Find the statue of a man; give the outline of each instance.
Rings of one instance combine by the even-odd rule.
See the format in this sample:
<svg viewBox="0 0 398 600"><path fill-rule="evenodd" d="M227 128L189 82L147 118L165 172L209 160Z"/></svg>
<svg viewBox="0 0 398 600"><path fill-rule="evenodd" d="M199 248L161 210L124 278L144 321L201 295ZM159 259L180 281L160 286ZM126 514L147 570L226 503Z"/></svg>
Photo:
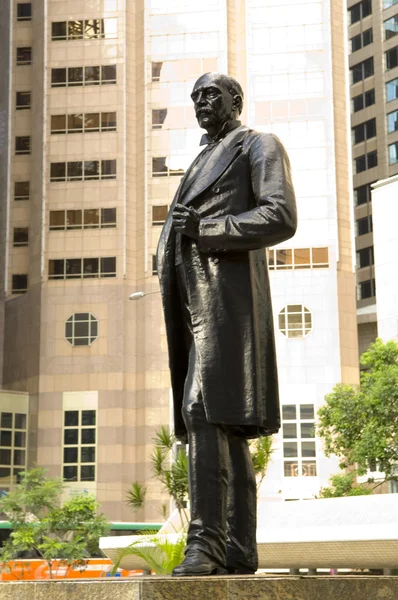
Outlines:
<svg viewBox="0 0 398 600"><path fill-rule="evenodd" d="M206 146L193 162L182 179L161 234L158 249L158 269L166 327L174 406L174 425L177 438L189 441L190 521L184 562L172 572L175 577L233 573L251 574L257 570L256 527L256 483L247 440L276 433L280 426L277 372L270 290L265 249L290 238L295 234L297 223L295 199L288 157L279 140L273 135L260 133L242 125L238 119L243 107L243 94L240 84L231 77L217 73L206 73L195 83L191 96L199 126L207 131L200 143Z"/></svg>

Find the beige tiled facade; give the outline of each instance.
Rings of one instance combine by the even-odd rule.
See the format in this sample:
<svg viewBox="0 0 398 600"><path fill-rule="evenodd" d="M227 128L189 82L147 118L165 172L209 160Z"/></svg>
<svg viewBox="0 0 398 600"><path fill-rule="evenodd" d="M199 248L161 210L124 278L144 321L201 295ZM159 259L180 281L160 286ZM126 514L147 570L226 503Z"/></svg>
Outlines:
<svg viewBox="0 0 398 600"><path fill-rule="evenodd" d="M169 206L180 181L179 169L185 170L198 150L199 132L189 97L195 79L203 72L221 70L238 78L248 92L243 121L267 131L269 116L262 121L253 88L260 62L250 54L256 11L270 4L259 0L205 0L200 4L179 0L166 7L164 0L32 1L32 20L17 21L17 0L1 3L0 63L9 76L9 85L0 89L0 176L7 184L0 186L0 283L6 302L0 295L0 367L3 347L2 388L29 394L29 429L28 466L35 462L46 467L51 475L62 475L66 413L79 413L79 428L84 428L82 411L95 411L95 479L69 481L69 490L86 489L94 492L110 520L157 520L164 495L158 483L152 479L149 458L156 429L170 420L170 388L165 331L153 261L161 226L152 222L152 207ZM332 24L330 42L324 44L334 70L320 75L333 84L334 118L328 123L328 141L335 163L323 181L334 181L319 201L307 190L304 172L298 186L300 215L308 226L308 236L301 231L294 247L329 246L330 277L337 300L333 307L333 350L323 342L329 354L322 373L329 374L315 395L320 403L324 384L328 390L337 381L357 381L357 357L352 259L347 129L346 78L344 67L344 2L329 2L322 0L325 16ZM52 116L116 113L116 129L67 133L51 133ZM117 26L110 38L52 39L53 22L72 22L69 38L80 26L75 22L116 18ZM79 314L92 315L99 327L90 345L72 345L67 339L68 319ZM73 228L76 211L106 210L116 208L116 227ZM307 107L309 121L319 129L324 111L321 96L308 92L306 98L291 103L292 122L302 120L302 106ZM106 257L116 258L116 271L107 277L52 279L57 269L96 269ZM124 502L126 491L133 480L143 481L151 498L145 509L134 516ZM102 161L116 161L116 178L82 179L79 169L84 161L98 161L106 175ZM289 280L276 296L294 304L309 282ZM116 83L75 85L81 76L101 78L111 64L116 66ZM15 136L31 136L31 155L15 156ZM32 47L32 65L16 66L16 47ZM13 247L13 229L29 227L29 246ZM15 96L18 91L31 91L31 109L16 111ZM13 275L28 274L28 292L13 294ZM30 181L29 200L14 200L14 184ZM283 126L285 100L273 104L274 126ZM312 347L302 353L314 378L318 367L310 361L320 352ZM284 338L280 344L282 372L297 350L284 350ZM53 229L50 213L66 214L65 227ZM129 293L142 290L150 294L135 303L128 300ZM310 279L319 296L323 293L317 271ZM154 176L156 160L163 159L164 176ZM67 177L54 163L68 163ZM319 151L306 149L309 164ZM296 135L293 156L302 154ZM326 239L315 236L318 221ZM272 109L264 96L264 115ZM61 78L69 85L52 85ZM96 268L87 259L100 259ZM303 389L303 402L308 401L308 391ZM312 394L317 384L310 377ZM329 364L331 353L337 370Z"/></svg>

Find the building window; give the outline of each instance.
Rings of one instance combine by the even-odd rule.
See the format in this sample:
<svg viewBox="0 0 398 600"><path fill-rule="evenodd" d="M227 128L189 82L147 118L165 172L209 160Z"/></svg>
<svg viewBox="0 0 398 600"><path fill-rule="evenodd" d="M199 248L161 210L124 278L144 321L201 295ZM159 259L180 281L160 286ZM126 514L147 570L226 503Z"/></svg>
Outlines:
<svg viewBox="0 0 398 600"><path fill-rule="evenodd" d="M388 146L389 154L389 163L390 165L397 164L398 162L398 142L396 142Z"/></svg>
<svg viewBox="0 0 398 600"><path fill-rule="evenodd" d="M355 65L350 69L352 74L352 85L371 76L374 74L374 62L373 57L371 57Z"/></svg>
<svg viewBox="0 0 398 600"><path fill-rule="evenodd" d="M96 410L66 410L64 414L63 449L63 479L67 482L74 482L95 481L96 459L96 440L97 436L96 423Z"/></svg>
<svg viewBox="0 0 398 600"><path fill-rule="evenodd" d="M23 413L1 412L0 417L0 479L2 484L10 485L19 482L19 477L21 472L25 471L26 467L27 433L27 414Z"/></svg>
<svg viewBox="0 0 398 600"><path fill-rule="evenodd" d="M27 182L15 182L14 185L14 200L18 201L25 200L29 200L30 192L30 184L27 180Z"/></svg>
<svg viewBox="0 0 398 600"><path fill-rule="evenodd" d="M351 38L351 51L352 53L372 43L373 41L373 32L372 28L371 28Z"/></svg>
<svg viewBox="0 0 398 600"><path fill-rule="evenodd" d="M389 70L394 68L398 66L398 46L397 46L385 52L386 62L386 69Z"/></svg>
<svg viewBox="0 0 398 600"><path fill-rule="evenodd" d="M375 88L364 93L362 93L354 97L352 101L353 103L353 112L358 112L364 108L375 104Z"/></svg>
<svg viewBox="0 0 398 600"><path fill-rule="evenodd" d="M31 47L18 47L17 50L17 60L16 58L17 65L21 66L26 65L30 65L32 61L32 51Z"/></svg>
<svg viewBox="0 0 398 600"><path fill-rule="evenodd" d="M155 177L180 176L184 175L184 170L180 168L176 169L171 169L168 165L169 161L169 157L152 157L152 175Z"/></svg>
<svg viewBox="0 0 398 600"><path fill-rule="evenodd" d="M371 0L363 0L353 6L349 9L350 15L350 24L357 22L363 18L364 18L372 13L372 4Z"/></svg>
<svg viewBox="0 0 398 600"><path fill-rule="evenodd" d="M313 476L317 475L315 433L315 422L314 405L310 404L304 404L299 406L293 405L282 405L282 425L283 443L284 477Z"/></svg>
<svg viewBox="0 0 398 600"><path fill-rule="evenodd" d="M385 9L390 7L398 3L398 0L384 0L383 8Z"/></svg>
<svg viewBox="0 0 398 600"><path fill-rule="evenodd" d="M98 337L98 320L90 313L75 313L69 317L65 323L65 339L73 346L90 346Z"/></svg>
<svg viewBox="0 0 398 600"><path fill-rule="evenodd" d="M155 129L161 129L167 116L167 108L163 109L152 109L152 128Z"/></svg>
<svg viewBox="0 0 398 600"><path fill-rule="evenodd" d="M358 300L362 300L376 296L375 279L369 279L371 280L364 281L357 285L357 298Z"/></svg>
<svg viewBox="0 0 398 600"><path fill-rule="evenodd" d="M65 163L51 163L50 168L50 182L65 181L82 181L93 180L116 179L116 160L104 160L100 161L73 161Z"/></svg>
<svg viewBox="0 0 398 600"><path fill-rule="evenodd" d="M398 110L387 114L387 127L388 133L392 133L393 132L398 131Z"/></svg>
<svg viewBox="0 0 398 600"><path fill-rule="evenodd" d="M16 110L23 110L30 109L31 107L31 92L16 92Z"/></svg>
<svg viewBox="0 0 398 600"><path fill-rule="evenodd" d="M362 218L356 220L356 228L357 230L356 235L359 236L364 235L373 231L372 217L370 214L369 216Z"/></svg>
<svg viewBox="0 0 398 600"><path fill-rule="evenodd" d="M374 264L374 257L373 246L369 246L371 247L364 248L358 251L357 252L357 264L358 268L362 268L370 266Z"/></svg>
<svg viewBox="0 0 398 600"><path fill-rule="evenodd" d="M15 154L18 155L23 155L30 154L30 136L17 136L15 139Z"/></svg>
<svg viewBox="0 0 398 600"><path fill-rule="evenodd" d="M56 68L51 70L51 87L65 87L78 86L97 85L116 84L116 65L108 65L104 66L69 67L65 68Z"/></svg>
<svg viewBox="0 0 398 600"><path fill-rule="evenodd" d="M389 102L398 99L398 78L396 78L386 83L386 101Z"/></svg>
<svg viewBox="0 0 398 600"><path fill-rule="evenodd" d="M363 155L355 159L355 173L359 173L377 166L377 151L373 151Z"/></svg>
<svg viewBox="0 0 398 600"><path fill-rule="evenodd" d="M15 294L26 293L28 289L28 275L26 274L16 274L12 275L12 294Z"/></svg>
<svg viewBox="0 0 398 600"><path fill-rule="evenodd" d="M101 278L116 277L116 257L103 257L99 258L81 258L59 259L49 259L49 280L62 279Z"/></svg>
<svg viewBox="0 0 398 600"><path fill-rule="evenodd" d="M398 31L398 15L395 15L389 19L384 21L384 25L385 39L387 40L397 35Z"/></svg>
<svg viewBox="0 0 398 600"><path fill-rule="evenodd" d="M158 273L157 266L157 257L156 255L152 255L152 275L156 275Z"/></svg>
<svg viewBox="0 0 398 600"><path fill-rule="evenodd" d="M82 133L97 132L116 131L117 121L116 112L105 112L101 113L95 113L60 115L51 115L51 134Z"/></svg>
<svg viewBox="0 0 398 600"><path fill-rule="evenodd" d="M55 22L52 23L52 41L63 40L90 39L113 39L117 38L117 18L106 18L104 19L98 19L78 20Z"/></svg>
<svg viewBox="0 0 398 600"><path fill-rule="evenodd" d="M28 226L23 228L14 228L13 233L13 246L15 247L28 246L29 242L29 230Z"/></svg>
<svg viewBox="0 0 398 600"><path fill-rule="evenodd" d="M354 196L355 204L358 205L367 204L365 203L371 202L371 188L372 182L371 184L367 184L354 189Z"/></svg>
<svg viewBox="0 0 398 600"><path fill-rule="evenodd" d="M328 253L328 247L322 248L312 248L290 249L269 249L268 259L269 269L274 270L299 269L308 268L326 268L329 266Z"/></svg>
<svg viewBox="0 0 398 600"><path fill-rule="evenodd" d="M312 329L312 313L304 305L288 305L280 311L278 321L279 325L279 329L287 338L303 338L307 336Z"/></svg>
<svg viewBox="0 0 398 600"><path fill-rule="evenodd" d="M164 81L184 81L197 78L202 74L208 72L218 72L218 58L196 58L181 60L175 60L160 62L151 62L151 74L152 82Z"/></svg>
<svg viewBox="0 0 398 600"><path fill-rule="evenodd" d="M70 230L81 229L104 228L111 228L116 227L116 208L104 208L100 209L66 210L50 211L49 220L49 230Z"/></svg>
<svg viewBox="0 0 398 600"><path fill-rule="evenodd" d="M165 221L167 217L168 211L168 205L154 205L156 206L152 206L152 225L162 225Z"/></svg>
<svg viewBox="0 0 398 600"><path fill-rule="evenodd" d="M376 120L377 119L373 118L352 128L352 136L353 144L357 144L366 140L372 138L376 136Z"/></svg>
<svg viewBox="0 0 398 600"><path fill-rule="evenodd" d="M32 7L31 3L18 3L17 6L17 21L30 21L32 17Z"/></svg>

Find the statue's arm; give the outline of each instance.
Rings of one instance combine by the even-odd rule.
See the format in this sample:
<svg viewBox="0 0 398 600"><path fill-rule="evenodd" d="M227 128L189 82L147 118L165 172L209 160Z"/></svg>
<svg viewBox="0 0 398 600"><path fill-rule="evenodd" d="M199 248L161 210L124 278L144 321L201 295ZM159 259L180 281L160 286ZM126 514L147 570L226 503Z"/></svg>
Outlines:
<svg viewBox="0 0 398 600"><path fill-rule="evenodd" d="M295 197L291 177L291 171L289 159L280 141L274 135L258 133L249 149L249 156L252 187L257 206L249 211L236 215L227 215L222 217L202 219L199 228L199 247L202 252L231 251L247 251L274 245L292 237L297 229L297 215Z"/></svg>

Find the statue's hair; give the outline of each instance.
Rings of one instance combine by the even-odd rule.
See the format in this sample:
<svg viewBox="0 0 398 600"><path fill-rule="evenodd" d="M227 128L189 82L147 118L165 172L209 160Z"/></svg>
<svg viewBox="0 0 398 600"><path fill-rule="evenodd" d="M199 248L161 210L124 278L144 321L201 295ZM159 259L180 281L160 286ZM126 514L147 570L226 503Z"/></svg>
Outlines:
<svg viewBox="0 0 398 600"><path fill-rule="evenodd" d="M203 75L200 79L207 75L212 75L215 81L219 83L229 91L232 96L238 96L242 99L239 107L239 115L242 111L243 107L244 94L241 86L238 81L231 77L227 75L220 73L209 72Z"/></svg>

